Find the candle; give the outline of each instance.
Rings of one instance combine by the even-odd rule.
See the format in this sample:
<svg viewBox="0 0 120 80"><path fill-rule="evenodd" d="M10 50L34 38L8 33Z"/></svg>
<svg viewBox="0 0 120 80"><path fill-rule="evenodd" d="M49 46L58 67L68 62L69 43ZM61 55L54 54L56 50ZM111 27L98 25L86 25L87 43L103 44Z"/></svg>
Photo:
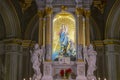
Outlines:
<svg viewBox="0 0 120 80"><path fill-rule="evenodd" d="M100 80L100 77L98 77L98 80Z"/></svg>
<svg viewBox="0 0 120 80"><path fill-rule="evenodd" d="M30 76L29 80L32 80Z"/></svg>
<svg viewBox="0 0 120 80"><path fill-rule="evenodd" d="M25 78L22 79L25 80Z"/></svg>
<svg viewBox="0 0 120 80"><path fill-rule="evenodd" d="M104 80L107 80L105 77Z"/></svg>
<svg viewBox="0 0 120 80"><path fill-rule="evenodd" d="M100 80L100 77L97 79Z"/></svg>

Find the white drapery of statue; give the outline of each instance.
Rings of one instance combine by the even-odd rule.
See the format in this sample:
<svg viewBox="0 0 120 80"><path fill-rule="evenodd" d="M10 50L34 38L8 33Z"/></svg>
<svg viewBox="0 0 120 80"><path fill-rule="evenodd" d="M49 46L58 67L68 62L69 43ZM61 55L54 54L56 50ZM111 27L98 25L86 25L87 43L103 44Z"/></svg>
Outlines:
<svg viewBox="0 0 120 80"><path fill-rule="evenodd" d="M34 76L33 74L32 80L40 80L42 75L41 73L40 66L41 66L41 62L44 61L44 55L43 57L44 53L44 48L43 46L40 50L39 44L35 44L33 51L31 50L30 49L31 57L31 61L33 65L32 67L34 71Z"/></svg>
<svg viewBox="0 0 120 80"><path fill-rule="evenodd" d="M93 45L91 44L87 47L89 48L85 47L83 50L83 52L85 56L84 56L87 62L88 66L87 72L87 76L88 80L92 80L92 79L96 80L96 77L94 76L94 72L96 69L96 58L97 52L93 49Z"/></svg>

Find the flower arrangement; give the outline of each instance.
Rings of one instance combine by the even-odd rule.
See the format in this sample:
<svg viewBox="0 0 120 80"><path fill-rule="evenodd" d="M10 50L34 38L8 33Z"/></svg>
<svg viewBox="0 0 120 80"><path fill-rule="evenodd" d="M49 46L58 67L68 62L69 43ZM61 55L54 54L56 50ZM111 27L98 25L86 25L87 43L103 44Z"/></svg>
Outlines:
<svg viewBox="0 0 120 80"><path fill-rule="evenodd" d="M60 70L60 73L61 77L69 78L70 74L71 76L72 70L73 69L69 68L65 70L61 69L63 70Z"/></svg>

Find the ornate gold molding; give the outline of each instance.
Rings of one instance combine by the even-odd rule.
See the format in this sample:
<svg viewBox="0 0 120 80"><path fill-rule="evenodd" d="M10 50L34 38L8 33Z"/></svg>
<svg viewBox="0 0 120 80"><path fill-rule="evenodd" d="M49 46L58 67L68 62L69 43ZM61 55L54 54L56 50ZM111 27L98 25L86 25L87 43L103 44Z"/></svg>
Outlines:
<svg viewBox="0 0 120 80"><path fill-rule="evenodd" d="M31 6L32 0L19 0L20 4L21 7L23 12Z"/></svg>
<svg viewBox="0 0 120 80"><path fill-rule="evenodd" d="M5 39L7 40L3 40L5 44L17 44L21 45L22 44L22 40L20 39Z"/></svg>
<svg viewBox="0 0 120 80"><path fill-rule="evenodd" d="M104 12L105 6L106 5L106 1L100 0L94 0L93 3L94 7L96 7L99 11L100 9L101 14L105 13Z"/></svg>
<svg viewBox="0 0 120 80"><path fill-rule="evenodd" d="M52 8L48 7L46 7L45 11L47 15L48 15L52 14L53 10L52 12Z"/></svg>
<svg viewBox="0 0 120 80"><path fill-rule="evenodd" d="M45 14L44 10L38 10L37 15L41 18L43 18Z"/></svg>
<svg viewBox="0 0 120 80"><path fill-rule="evenodd" d="M84 10L84 15L85 17L89 17L91 14L90 10Z"/></svg>
<svg viewBox="0 0 120 80"><path fill-rule="evenodd" d="M22 46L25 47L33 47L35 43L35 41L27 40L23 40L22 42Z"/></svg>
<svg viewBox="0 0 120 80"><path fill-rule="evenodd" d="M104 42L100 40L95 40L97 41L92 41L92 44L96 46L104 46Z"/></svg>
<svg viewBox="0 0 120 80"><path fill-rule="evenodd" d="M107 45L112 44L116 44L120 45L120 40L110 39L106 39L105 41L104 39L104 44Z"/></svg>
<svg viewBox="0 0 120 80"><path fill-rule="evenodd" d="M84 10L82 9L84 8L76 8L76 14L79 15L83 15Z"/></svg>
<svg viewBox="0 0 120 80"><path fill-rule="evenodd" d="M84 62L84 60L80 59L76 60L79 62Z"/></svg>
<svg viewBox="0 0 120 80"><path fill-rule="evenodd" d="M67 7L65 6L61 6L61 11L63 11L67 10Z"/></svg>

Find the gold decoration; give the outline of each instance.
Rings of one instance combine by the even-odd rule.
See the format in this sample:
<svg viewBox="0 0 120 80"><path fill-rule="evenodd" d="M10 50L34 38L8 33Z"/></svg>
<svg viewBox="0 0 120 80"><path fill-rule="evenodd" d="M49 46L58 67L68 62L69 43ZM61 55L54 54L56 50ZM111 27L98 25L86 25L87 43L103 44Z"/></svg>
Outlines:
<svg viewBox="0 0 120 80"><path fill-rule="evenodd" d="M52 14L52 8L48 7L46 7L45 11L47 15Z"/></svg>
<svg viewBox="0 0 120 80"><path fill-rule="evenodd" d="M67 10L67 7L65 6L61 6L61 10L63 11Z"/></svg>
<svg viewBox="0 0 120 80"><path fill-rule="evenodd" d="M120 40L110 39L106 39L105 41L104 39L104 44L107 45L112 44L116 44L120 45Z"/></svg>
<svg viewBox="0 0 120 80"><path fill-rule="evenodd" d="M38 12L37 13L40 18L44 17L45 13L43 10L38 10Z"/></svg>
<svg viewBox="0 0 120 80"><path fill-rule="evenodd" d="M99 11L100 9L101 14L105 13L104 12L105 6L106 5L106 1L100 0L94 0L93 3L94 7L96 7Z"/></svg>
<svg viewBox="0 0 120 80"><path fill-rule="evenodd" d="M84 62L84 60L80 59L76 60L79 62Z"/></svg>
<svg viewBox="0 0 120 80"><path fill-rule="evenodd" d="M84 16L89 17L91 14L90 10L84 10Z"/></svg>
<svg viewBox="0 0 120 80"><path fill-rule="evenodd" d="M92 41L92 44L96 46L103 46L104 44L104 42L100 40L95 40L97 41Z"/></svg>
<svg viewBox="0 0 120 80"><path fill-rule="evenodd" d="M35 43L35 41L27 40L23 40L22 42L22 46L25 47L33 47Z"/></svg>
<svg viewBox="0 0 120 80"><path fill-rule="evenodd" d="M83 15L83 8L76 8L76 14L79 15Z"/></svg>
<svg viewBox="0 0 120 80"><path fill-rule="evenodd" d="M22 40L18 39L7 39L3 41L5 42L3 43L8 44L17 44L21 45L22 44Z"/></svg>
<svg viewBox="0 0 120 80"><path fill-rule="evenodd" d="M19 0L20 4L21 8L22 6L22 11L23 13L31 6L32 0Z"/></svg>
<svg viewBox="0 0 120 80"><path fill-rule="evenodd" d="M76 30L75 27L76 29L75 24L75 20L73 16L71 14L64 11L62 11L62 12L56 15L53 21L53 37L52 41L53 39L52 46L53 51L59 50L60 49L59 36L60 29L62 24L66 25L68 28L68 33L69 39L71 39L75 44L76 40L76 36L75 38L76 32L75 32Z"/></svg>

